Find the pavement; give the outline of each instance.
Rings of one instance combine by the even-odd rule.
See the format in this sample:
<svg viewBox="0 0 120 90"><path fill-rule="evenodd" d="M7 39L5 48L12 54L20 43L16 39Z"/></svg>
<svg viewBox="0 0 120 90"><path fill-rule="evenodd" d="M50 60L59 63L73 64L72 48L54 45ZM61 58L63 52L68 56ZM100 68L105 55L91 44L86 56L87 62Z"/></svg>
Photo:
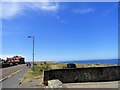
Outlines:
<svg viewBox="0 0 120 90"><path fill-rule="evenodd" d="M119 88L120 90L120 81L112 81L110 82L94 82L80 83L68 83L64 84L66 88Z"/></svg>
<svg viewBox="0 0 120 90"><path fill-rule="evenodd" d="M18 65L16 66L5 68L2 69L2 80L1 78L2 82L1 80L0 84L2 84L2 88L17 88L18 85L20 81L23 77L27 71L28 69L29 68L24 65Z"/></svg>
<svg viewBox="0 0 120 90"><path fill-rule="evenodd" d="M42 78L36 78L36 79L24 81L24 79L21 84L19 84L17 88L44 88L44 86L40 83L42 82Z"/></svg>

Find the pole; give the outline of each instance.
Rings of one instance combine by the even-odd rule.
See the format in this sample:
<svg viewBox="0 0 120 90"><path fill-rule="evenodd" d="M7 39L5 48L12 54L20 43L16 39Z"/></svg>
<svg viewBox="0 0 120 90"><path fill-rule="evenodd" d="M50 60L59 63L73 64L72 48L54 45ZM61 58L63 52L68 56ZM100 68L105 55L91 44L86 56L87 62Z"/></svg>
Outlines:
<svg viewBox="0 0 120 90"><path fill-rule="evenodd" d="M34 35L33 37L33 72L34 70Z"/></svg>
<svg viewBox="0 0 120 90"><path fill-rule="evenodd" d="M33 68L32 68L34 72L34 36L28 36L28 38L32 38L33 40L33 54L32 52L33 58L33 63L32 61L33 65Z"/></svg>

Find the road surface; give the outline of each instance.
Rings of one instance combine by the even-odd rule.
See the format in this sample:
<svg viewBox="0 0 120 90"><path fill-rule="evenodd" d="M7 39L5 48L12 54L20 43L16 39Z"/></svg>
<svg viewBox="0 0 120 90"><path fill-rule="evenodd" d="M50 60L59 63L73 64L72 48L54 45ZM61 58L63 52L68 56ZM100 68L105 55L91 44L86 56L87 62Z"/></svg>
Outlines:
<svg viewBox="0 0 120 90"><path fill-rule="evenodd" d="M29 68L24 65L19 65L15 66L7 68L3 68L2 71L2 75L1 75L3 80L4 78L9 77L1 82L0 83L1 85L2 83L2 88L17 88L18 85L20 81L23 77L26 72L27 72L28 69Z"/></svg>
<svg viewBox="0 0 120 90"><path fill-rule="evenodd" d="M23 69L25 66L26 68L25 64L21 64L23 65L18 65L10 67L4 68L3 67L0 71L2 72L0 75L0 80L4 79L5 78L13 73L18 71L19 70Z"/></svg>

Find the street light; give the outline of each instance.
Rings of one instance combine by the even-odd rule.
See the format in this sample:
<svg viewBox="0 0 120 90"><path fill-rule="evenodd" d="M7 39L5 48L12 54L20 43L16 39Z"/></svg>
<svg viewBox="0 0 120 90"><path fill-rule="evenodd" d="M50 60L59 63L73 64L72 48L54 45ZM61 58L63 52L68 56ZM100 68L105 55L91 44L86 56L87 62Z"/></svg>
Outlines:
<svg viewBox="0 0 120 90"><path fill-rule="evenodd" d="M32 38L33 40L33 72L34 70L34 36L28 36L28 38Z"/></svg>

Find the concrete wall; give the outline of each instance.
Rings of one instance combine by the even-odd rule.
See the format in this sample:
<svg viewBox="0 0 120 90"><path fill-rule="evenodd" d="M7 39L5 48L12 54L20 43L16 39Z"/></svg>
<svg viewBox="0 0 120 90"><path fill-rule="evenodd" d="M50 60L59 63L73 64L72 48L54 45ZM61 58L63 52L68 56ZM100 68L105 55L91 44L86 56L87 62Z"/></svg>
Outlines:
<svg viewBox="0 0 120 90"><path fill-rule="evenodd" d="M69 83L84 82L99 81L99 82L102 81L109 81L120 80L120 66L113 66L109 67L100 67L84 68L68 69L59 69L44 71L44 79L43 77L44 82L47 86L48 82L48 80L51 80L58 79L62 82L65 83Z"/></svg>

